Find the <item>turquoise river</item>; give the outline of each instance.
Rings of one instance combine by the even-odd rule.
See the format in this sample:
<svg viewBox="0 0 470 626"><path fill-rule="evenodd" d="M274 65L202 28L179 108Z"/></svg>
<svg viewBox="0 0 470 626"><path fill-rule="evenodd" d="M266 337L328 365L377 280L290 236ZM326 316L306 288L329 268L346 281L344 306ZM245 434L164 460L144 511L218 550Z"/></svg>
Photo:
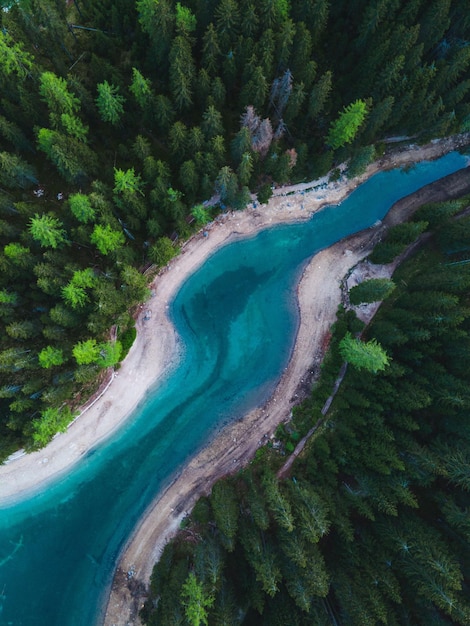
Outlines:
<svg viewBox="0 0 470 626"><path fill-rule="evenodd" d="M465 166L467 158L455 152L433 162L422 162L408 170L395 170L376 174L339 205L325 208L306 222L270 228L253 237L224 246L182 285L169 310L184 347L180 361L118 432L87 454L79 463L39 492L2 508L0 515L0 626L93 626L101 622L103 604L120 551L144 511L178 468L222 425L267 400L290 357L299 320L294 296L299 275L309 258L321 249L382 219L393 203L421 187Z"/></svg>

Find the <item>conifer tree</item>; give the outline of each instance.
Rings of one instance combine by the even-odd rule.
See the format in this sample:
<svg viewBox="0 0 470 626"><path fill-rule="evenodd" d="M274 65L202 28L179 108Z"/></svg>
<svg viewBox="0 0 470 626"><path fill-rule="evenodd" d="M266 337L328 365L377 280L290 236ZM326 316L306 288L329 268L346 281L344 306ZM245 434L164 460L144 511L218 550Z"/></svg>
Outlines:
<svg viewBox="0 0 470 626"><path fill-rule="evenodd" d="M380 345L374 339L366 343L353 338L351 334L347 333L340 343L340 349L342 357L348 362L358 369L365 369L374 373L385 368L389 363L389 358Z"/></svg>
<svg viewBox="0 0 470 626"><path fill-rule="evenodd" d="M331 148L336 149L352 141L356 135L366 116L367 110L367 106L365 101L357 100L346 107L345 107L336 120L331 124L329 133L327 139L327 143Z"/></svg>
<svg viewBox="0 0 470 626"><path fill-rule="evenodd" d="M42 247L50 247L54 249L63 246L67 241L67 237L66 232L61 221L52 214L37 214L30 220L29 227L29 231L32 237L39 242Z"/></svg>
<svg viewBox="0 0 470 626"><path fill-rule="evenodd" d="M125 98L119 94L119 89L115 85L109 84L106 80L97 85L98 95L96 99L96 104L101 117L103 121L116 125L119 123L124 112L124 108Z"/></svg>

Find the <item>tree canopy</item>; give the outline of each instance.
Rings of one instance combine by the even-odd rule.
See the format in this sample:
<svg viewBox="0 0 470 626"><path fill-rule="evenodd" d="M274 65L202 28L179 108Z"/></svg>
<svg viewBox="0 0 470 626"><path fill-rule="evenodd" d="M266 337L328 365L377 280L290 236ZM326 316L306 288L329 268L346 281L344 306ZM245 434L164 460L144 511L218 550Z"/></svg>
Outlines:
<svg viewBox="0 0 470 626"><path fill-rule="evenodd" d="M375 2L364 0L353 7L347 1L305 0L215 0L211 2L160 0L77 2L61 3L43 0L30 6L22 0L9 3L1 13L0 44L0 289L1 315L0 352L6 361L0 384L0 453L2 458L32 440L31 424L43 412L82 400L101 382L106 363L113 362L116 354L79 365L74 356L74 346L94 339L98 347L107 344L113 327L119 339L132 329L132 308L147 294L140 280L171 260L182 242L220 210L243 208L256 193L260 203L267 201L275 184L314 180L346 161L352 177L387 146L388 137L412 136L418 142L468 130L470 115L470 72L468 7L465 0ZM384 244L378 258L393 258L422 227L414 226ZM419 221L439 220L440 211L430 212Z"/></svg>
<svg viewBox="0 0 470 626"><path fill-rule="evenodd" d="M350 364L359 369L364 369L370 372L374 373L385 368L389 363L389 358L381 346L374 339L368 342L364 342L354 337L348 332L341 342L339 347L342 357Z"/></svg>
<svg viewBox="0 0 470 626"><path fill-rule="evenodd" d="M274 438L263 445L247 467L215 484L210 495L199 500L176 537L165 548L153 571L149 598L140 614L146 624L170 625L188 604L190 580L196 618L202 623L281 624L387 624L427 626L432 623L466 625L470 618L468 587L470 489L468 467L470 436L468 378L470 370L468 289L470 282L469 254L457 245L470 220L464 213L456 220L440 220L438 230L419 251L394 272L394 296L385 301L370 326L362 330L365 340L354 339L359 323L353 312L340 307L320 376L302 402L294 407L292 418L278 427ZM366 367L348 367L333 401L325 405L340 371L344 353L352 345L353 357ZM305 434L308 441L287 471L286 457ZM451 214L455 207L427 207L421 213ZM469 197L461 200L460 209L468 208ZM388 354L388 367L377 367ZM175 594L175 588L185 589L183 596ZM200 609L205 597L212 601Z"/></svg>

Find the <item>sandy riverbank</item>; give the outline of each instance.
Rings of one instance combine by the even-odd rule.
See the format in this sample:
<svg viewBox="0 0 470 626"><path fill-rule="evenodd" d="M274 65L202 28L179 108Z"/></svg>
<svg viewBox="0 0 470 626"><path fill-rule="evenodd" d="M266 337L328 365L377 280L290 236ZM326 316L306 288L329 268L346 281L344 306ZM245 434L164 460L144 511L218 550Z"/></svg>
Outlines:
<svg viewBox="0 0 470 626"><path fill-rule="evenodd" d="M182 519L202 494L207 493L218 478L239 468L254 455L255 451L274 430L280 422L288 418L292 407L298 400L301 386L313 376L321 361L326 340L341 297L340 283L349 270L368 254L386 226L401 221L426 199L419 191L408 201L400 201L381 226L351 237L316 255L305 270L298 288L299 305L301 316L300 325L292 358L270 401L247 415L240 421L227 427L216 439L189 462L182 472L154 502L127 545L117 570L104 621L106 626L122 626L139 623L136 613L142 602L141 592L147 583L153 566L166 542L177 530ZM446 140L417 149L409 149L372 165L360 180L329 184L325 189L286 196L282 195L290 191L301 191L312 184L280 190L280 195L272 199L267 207L255 210L250 209L225 218L212 229L208 240L191 241L170 272L176 269L186 277L187 261L195 269L205 256L203 246L208 246L211 252L234 237L246 236L275 223L305 219L322 206L340 202L361 182L379 170L437 157L460 145L458 140ZM133 579L129 581L126 574L133 571ZM446 197L447 191L443 187L441 200Z"/></svg>
<svg viewBox="0 0 470 626"><path fill-rule="evenodd" d="M324 205L339 203L360 183L379 170L437 157L469 141L462 138L451 138L417 148L413 147L385 158L369 167L365 175L353 181L343 180L320 187L321 181L278 190L268 205L220 216L208 230L208 237L198 234L185 244L179 256L151 284L155 294L143 307L143 311L151 311L151 317L145 322L143 312L137 321L138 337L128 356L105 390L93 404L85 408L66 433L59 435L43 451L21 456L0 467L0 502L21 496L30 490L42 488L48 480L71 467L84 454L119 426L144 398L176 357L177 337L167 318L167 306L183 281L219 247L236 238L248 236L275 223L304 220ZM235 469L252 456L266 434L271 434L278 423L287 418L295 401L298 385L321 360L324 343L340 299L339 282L349 269L367 254L373 232L369 231L364 235L350 238L316 255L306 270L299 287L300 326L292 359L270 402L228 428L194 459L151 508L126 549L120 567L124 573L133 566L137 580L147 581L153 564L167 538L176 530L185 511L189 510L197 497L208 490L219 476ZM132 605L127 584L117 584L110 601L105 624L133 624L129 616Z"/></svg>

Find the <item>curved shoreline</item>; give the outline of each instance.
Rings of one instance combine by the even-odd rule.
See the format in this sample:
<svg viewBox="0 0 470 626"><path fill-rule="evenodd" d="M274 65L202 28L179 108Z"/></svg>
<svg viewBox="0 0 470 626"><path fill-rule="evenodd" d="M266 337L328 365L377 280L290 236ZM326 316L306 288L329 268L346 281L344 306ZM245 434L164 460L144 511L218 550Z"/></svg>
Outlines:
<svg viewBox="0 0 470 626"><path fill-rule="evenodd" d="M314 189L301 196L301 191L320 185L325 180L279 189L267 206L219 216L208 230L208 238L199 233L184 245L180 255L151 283L156 295L141 308L152 312L151 320L145 321L143 314L139 315L137 339L119 371L99 397L86 407L65 433L57 436L51 444L41 451L18 458L0 467L0 502L5 503L24 498L28 492L43 488L47 482L64 472L84 454L119 427L166 372L177 354L178 338L167 317L168 304L184 280L221 246L234 239L248 236L277 223L305 220L324 205L340 203L354 188L379 170L392 168L416 161L435 158L469 142L469 136L447 139L386 157L368 168L367 173L355 180L329 184L320 191ZM291 361L269 403L228 428L188 464L181 474L153 504L128 543L121 561L121 570L126 571L127 565L135 567L137 579L146 580L164 542L178 527L181 518L197 497L209 489L218 476L240 467L241 461L252 456L266 433L288 416L299 382L311 366L313 357L320 363L323 344L339 301L339 284L331 285L333 279L339 282L350 267L368 253L361 242L355 254L351 242L353 237L324 251L317 255L305 270L299 287L300 325ZM310 293L324 293L326 299L320 312L305 306ZM108 606L106 624L129 623L120 609L119 622L112 616L112 598ZM219 454L216 467L215 453Z"/></svg>
<svg viewBox="0 0 470 626"><path fill-rule="evenodd" d="M401 221L423 202L418 191L416 201L408 202L399 201L394 207L393 215L389 213L381 225L349 237L314 256L305 269L298 286L298 304L300 312L300 323L291 359L270 400L263 406L252 411L241 420L227 426L221 433L190 460L150 506L124 548L117 568L103 621L106 626L122 626L140 623L137 615L153 566L165 544L177 531L183 518L200 496L209 493L214 482L223 475L236 471L253 456L256 450L281 422L289 417L290 411L299 399L297 392L320 365L331 324L335 321L337 307L341 300L340 283L349 270L370 253L379 237L388 226ZM326 204L335 204L341 201L358 185L378 171L440 156L470 141L468 137L435 142L417 150L411 149L384 159L372 165L362 177L342 184L328 185L325 198L312 198L310 204L306 196L284 204L275 221L268 217L270 224L304 219ZM242 224L240 214L236 214L238 228L228 236L224 243L234 236L248 236L269 225L265 221L259 226L252 221L250 230L238 231ZM300 208L300 204L308 207L308 215ZM127 575L130 570L133 578L131 585ZM282 189L279 197L284 195L289 189ZM292 192L306 187L297 185ZM285 208L291 209L287 217ZM312 209L314 202L319 204ZM294 211L298 214L292 219Z"/></svg>
<svg viewBox="0 0 470 626"><path fill-rule="evenodd" d="M137 338L128 355L110 381L105 392L101 390L97 398L84 408L65 433L57 435L46 448L33 453L16 457L0 467L0 503L4 504L24 497L67 470L94 446L113 433L144 399L149 390L155 386L174 360L177 350L177 336L167 317L168 304L186 278L221 246L237 238L246 237L278 223L306 220L323 206L340 202L356 187L378 171L422 160L435 158L470 142L470 134L434 141L422 147L412 147L386 157L370 165L365 174L357 179L331 183L320 189L327 182L327 178L275 190L274 195L268 204L255 209L249 208L239 212L220 215L206 230L209 236L204 237L201 230L184 244L179 255L156 277L151 286L155 294L141 309L137 322ZM151 320L144 321L143 310L151 312Z"/></svg>

